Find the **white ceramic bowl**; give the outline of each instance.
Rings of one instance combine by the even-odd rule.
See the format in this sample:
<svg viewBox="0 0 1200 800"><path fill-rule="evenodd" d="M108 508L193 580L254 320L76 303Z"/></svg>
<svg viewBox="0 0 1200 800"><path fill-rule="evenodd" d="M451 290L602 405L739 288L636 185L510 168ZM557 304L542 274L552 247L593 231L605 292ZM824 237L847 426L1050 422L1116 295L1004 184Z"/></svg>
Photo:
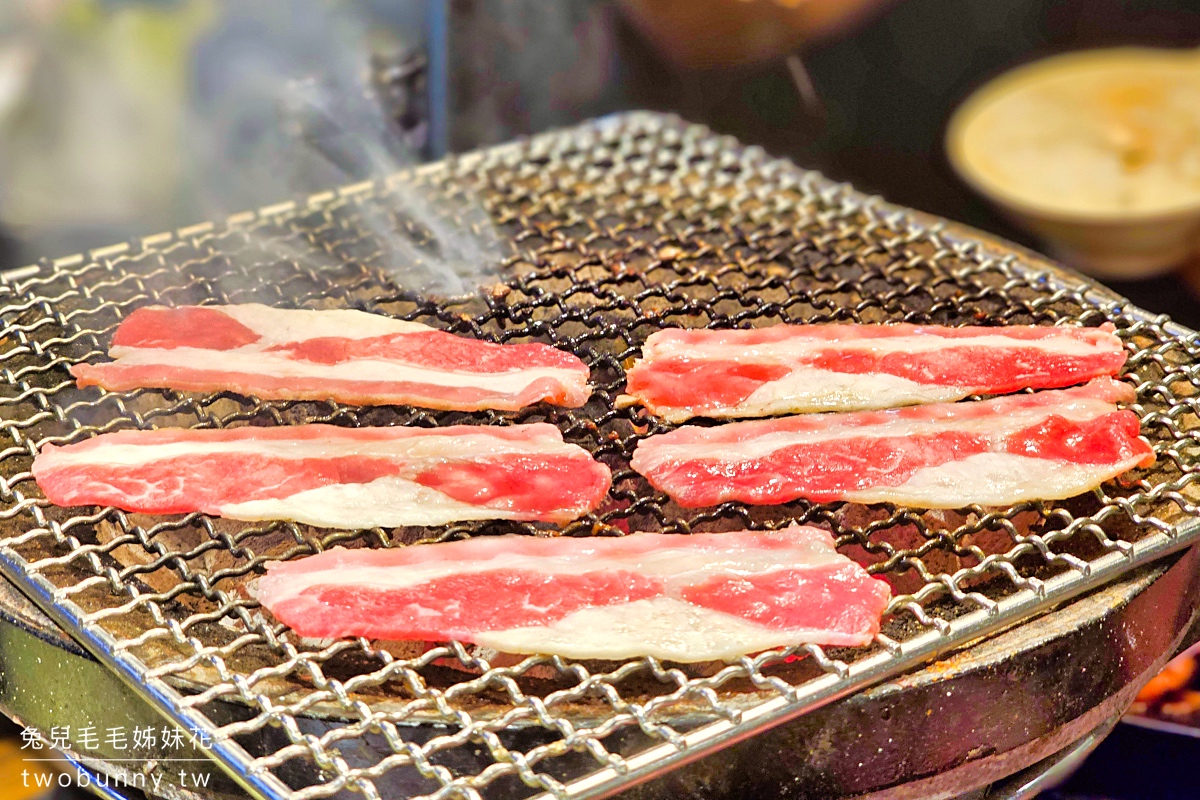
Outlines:
<svg viewBox="0 0 1200 800"><path fill-rule="evenodd" d="M1163 273L1192 258L1200 247L1200 53L1188 50L1119 48L1071 53L1042 60L1008 72L979 89L952 115L945 142L950 163L961 177L1013 219L1043 239L1053 255L1083 271L1101 277L1130 279Z"/></svg>

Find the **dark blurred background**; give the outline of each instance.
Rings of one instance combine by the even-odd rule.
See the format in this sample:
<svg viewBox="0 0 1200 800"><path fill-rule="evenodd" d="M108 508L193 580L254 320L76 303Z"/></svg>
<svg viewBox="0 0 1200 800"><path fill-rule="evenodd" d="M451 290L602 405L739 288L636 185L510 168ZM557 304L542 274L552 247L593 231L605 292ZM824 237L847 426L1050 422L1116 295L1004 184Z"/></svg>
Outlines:
<svg viewBox="0 0 1200 800"><path fill-rule="evenodd" d="M1200 46L1200 2L1192 0L459 0L3 0L0 4L0 270L152 233L361 178L371 173L629 108L670 110L901 204L936 213L1038 248L1038 242L1013 226L954 176L941 142L949 115L974 88L1011 67L1058 52L1123 44ZM1200 798L1200 783L1188 769L1200 756L1200 739L1120 727L1058 797ZM1200 328L1200 270L1189 264L1164 278L1109 284L1144 307ZM378 120L353 98L383 110Z"/></svg>
<svg viewBox="0 0 1200 800"><path fill-rule="evenodd" d="M955 177L941 147L947 120L959 103L984 82L1014 66L1052 54L1079 49L1131 44L1182 47L1200 46L1200 3L1187 0L894 0L871 11L865 19L799 45L797 49L821 107L808 108L785 59L728 69L686 71L671 67L644 39L632 33L626 38L638 104L670 109L783 155L893 201L973 225L1037 249L1038 242L1006 220ZM1200 324L1200 304L1188 280L1177 275L1143 282L1109 282L1116 289L1148 309L1166 313L1193 328Z"/></svg>
<svg viewBox="0 0 1200 800"><path fill-rule="evenodd" d="M436 157L626 108L668 109L894 201L955 219L1037 247L954 176L943 154L942 139L949 114L975 87L1015 65L1062 51L1123 44L1192 47L1200 43L1200 4L1192 0L558 0L255 0L9 0L0 6L0 219L5 224L0 260L6 267L70 253L271 202L381 167L377 158L320 170L298 157L296 125L347 114L327 108L356 81L371 85L398 129L389 133L385 167ZM1188 270L1164 278L1112 286L1148 308L1200 327L1200 309ZM294 85L307 77L325 81L332 94L314 99Z"/></svg>

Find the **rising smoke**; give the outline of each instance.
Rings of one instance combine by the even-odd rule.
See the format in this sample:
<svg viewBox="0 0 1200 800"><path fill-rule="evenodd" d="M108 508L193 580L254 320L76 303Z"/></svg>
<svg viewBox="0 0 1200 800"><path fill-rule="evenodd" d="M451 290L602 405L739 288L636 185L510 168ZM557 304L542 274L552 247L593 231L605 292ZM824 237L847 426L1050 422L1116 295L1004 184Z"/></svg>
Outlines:
<svg viewBox="0 0 1200 800"><path fill-rule="evenodd" d="M368 92L370 53L411 49L422 44L424 0L121 0L18 0L0 5L0 219L4 229L25 241L27 257L57 256L278 202L399 171L419 161L393 119ZM385 254L381 264L403 288L445 294L466 293L486 277L501 258L499 241L479 203L461 197L452 215L425 189L400 184L384 207L364 219ZM281 257L301 258L277 242L263 242ZM420 245L402 231L406 226L425 232Z"/></svg>
<svg viewBox="0 0 1200 800"><path fill-rule="evenodd" d="M193 154L197 187L211 209L242 209L392 174L418 161L392 116L367 89L372 30L364 2L323 2L319 0L223 0L219 26L197 47L194 88L187 127L188 151ZM469 196L455 199L453 214L416 185L399 183L378 208L365 208L363 220L388 253L384 267L402 288L452 295L467 293L489 275L500 261L500 241L478 202ZM399 228L397 220L405 220L403 228L421 230L420 243ZM408 18L410 38L414 19Z"/></svg>

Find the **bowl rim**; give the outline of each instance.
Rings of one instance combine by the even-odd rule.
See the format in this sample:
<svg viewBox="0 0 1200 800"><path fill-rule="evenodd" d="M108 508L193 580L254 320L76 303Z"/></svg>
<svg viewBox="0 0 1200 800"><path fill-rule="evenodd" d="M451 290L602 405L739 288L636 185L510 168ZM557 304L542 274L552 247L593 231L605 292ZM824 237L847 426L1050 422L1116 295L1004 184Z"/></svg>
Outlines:
<svg viewBox="0 0 1200 800"><path fill-rule="evenodd" d="M966 129L976 113L1018 86L1037 80L1037 76L1064 64L1080 66L1126 56L1162 62L1194 61L1200 72L1200 48L1133 46L1117 46L1068 51L1032 60L1013 67L988 80L974 90L954 109L947 123L943 143L948 162L958 177L980 195L1021 214L1049 221L1087 225L1125 225L1178 221L1200 215L1200 194L1196 200L1145 210L1096 210L1086 211L1032 201L1009 190L999 182L988 178L972 164L964 144Z"/></svg>

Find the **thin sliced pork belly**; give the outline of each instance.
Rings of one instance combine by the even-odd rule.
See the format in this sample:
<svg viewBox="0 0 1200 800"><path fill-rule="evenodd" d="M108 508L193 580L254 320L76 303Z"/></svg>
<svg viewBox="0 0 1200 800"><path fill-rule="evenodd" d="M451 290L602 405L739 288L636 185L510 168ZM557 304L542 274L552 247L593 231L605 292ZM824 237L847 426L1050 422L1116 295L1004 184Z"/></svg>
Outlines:
<svg viewBox="0 0 1200 800"><path fill-rule="evenodd" d="M1060 388L1119 373L1127 356L1110 323L1098 328L1029 326L952 328L939 326L830 324L782 325L750 330L667 329L652 334L644 345L642 358L627 372L627 394L667 421L680 422L694 416L718 418L757 417L789 413L873 409L958 400L973 394L1000 394L1026 389Z"/></svg>
<svg viewBox="0 0 1200 800"><path fill-rule="evenodd" d="M775 504L805 498L816 501L891 502L927 508L958 508L972 504L997 506L1035 499L1060 499L1080 494L1134 467L1153 464L1154 452L1140 435L1137 415L1114 404L1135 399L1130 385L1105 377L1081 387L1002 397L985 401L937 404L880 411L807 415L734 423L713 427L685 426L669 433L649 437L638 444L630 465L684 507L702 507L733 500L754 504Z"/></svg>
<svg viewBox="0 0 1200 800"><path fill-rule="evenodd" d="M80 386L97 385L114 392L146 387L208 392L229 390L266 399L331 400L360 405L399 404L451 410L514 410L543 401L569 407L583 406L590 395L589 370L578 357L543 344L498 344L462 337L422 325L355 310L288 310L253 304L220 306L140 307L117 327L109 353L116 361L70 367Z"/></svg>
<svg viewBox="0 0 1200 800"><path fill-rule="evenodd" d="M863 645L877 633L890 596L889 586L837 551L830 533L811 527L793 527L782 530L683 535L640 533L618 538L500 536L385 550L332 550L294 561L272 563L253 591L265 607L300 636L315 638L358 636L380 639L472 642L507 653L545 653L585 659L623 659L647 655L684 663L720 659L796 644Z"/></svg>
<svg viewBox="0 0 1200 800"><path fill-rule="evenodd" d="M352 429L320 424L278 427L243 427L234 429L129 431L105 434L66 447L44 446L31 467L39 487L51 502L61 506L96 505L154 514L201 512L243 521L286 519L320 527L355 528L441 525L456 521L494 519L529 520L565 523L599 506L612 481L609 470L580 447L564 442L558 428L541 423L506 427L454 426L432 429L401 427Z"/></svg>

